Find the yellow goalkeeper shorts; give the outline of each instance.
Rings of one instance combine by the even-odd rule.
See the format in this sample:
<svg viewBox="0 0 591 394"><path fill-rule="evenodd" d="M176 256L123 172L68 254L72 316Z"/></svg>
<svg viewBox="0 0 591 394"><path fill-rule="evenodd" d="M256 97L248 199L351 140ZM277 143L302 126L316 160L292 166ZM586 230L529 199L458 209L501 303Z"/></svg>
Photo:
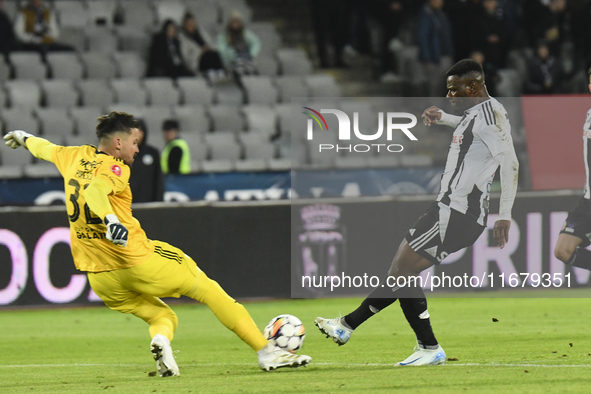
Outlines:
<svg viewBox="0 0 591 394"><path fill-rule="evenodd" d="M130 268L96 273L88 272L88 278L91 286L97 295L110 307L114 309L139 293L159 297L179 297L184 294L190 294L195 290L197 276L201 271L192 258L179 249L161 241L153 241L155 245L154 253L148 260L136 266Z"/></svg>

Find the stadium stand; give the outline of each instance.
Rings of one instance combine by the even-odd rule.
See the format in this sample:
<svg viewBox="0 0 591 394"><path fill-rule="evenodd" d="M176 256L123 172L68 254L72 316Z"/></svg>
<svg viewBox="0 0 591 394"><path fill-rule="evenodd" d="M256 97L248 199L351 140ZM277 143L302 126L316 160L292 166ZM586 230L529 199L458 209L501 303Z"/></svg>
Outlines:
<svg viewBox="0 0 591 394"><path fill-rule="evenodd" d="M40 54L36 52L12 52L10 55L10 61L13 67L15 79L22 79L39 80L47 77L47 67L43 62Z"/></svg>
<svg viewBox="0 0 591 394"><path fill-rule="evenodd" d="M76 53L72 52L55 52L47 54L47 62L50 68L50 74L52 79L63 79L78 80L83 78L84 74L84 67Z"/></svg>
<svg viewBox="0 0 591 394"><path fill-rule="evenodd" d="M74 80L70 79L54 79L50 80L45 80L41 82L42 90L43 90L45 107L54 107L67 108L77 106L80 100L79 93L74 87Z"/></svg>
<svg viewBox="0 0 591 394"><path fill-rule="evenodd" d="M66 108L35 108L35 114L39 121L42 135L47 136L51 135L56 136L60 136L62 141L67 141L67 138L74 134L75 124L74 120L69 117Z"/></svg>
<svg viewBox="0 0 591 394"><path fill-rule="evenodd" d="M55 0L47 3L56 13L60 32L59 41L74 48L74 52L52 52L42 55L36 52L12 52L6 62L0 59L0 117L3 132L17 128L40 134L66 144L95 143L94 125L97 117L109 110L127 111L145 120L151 134L150 143L160 148L164 145L160 133L162 120L174 117L180 122L182 133L189 143L193 157L193 171L214 172L242 171L289 170L294 163L315 168L354 166L354 160L340 156L324 160L307 151L306 143L291 143L291 97L339 97L343 91L332 74L315 71L307 52L300 46L295 46L279 33L275 21L257 19L249 3L243 0L112 0L90 1ZM232 12L239 12L247 25L260 39L262 46L256 64L259 74L242 77L238 84L232 80L210 81L203 76L172 78L145 78L147 54L152 34L160 30L161 23L169 17L180 23L185 11L192 11L202 29L214 37L225 28L225 23ZM0 159L0 177L43 177L57 175L40 163L16 162L3 150ZM4 3L9 15L14 18L24 0ZM336 103L324 101L337 109Z"/></svg>
<svg viewBox="0 0 591 394"><path fill-rule="evenodd" d="M22 106L31 108L41 104L42 93L39 84L33 81L21 80L13 80L5 82L4 86L8 93L11 108Z"/></svg>

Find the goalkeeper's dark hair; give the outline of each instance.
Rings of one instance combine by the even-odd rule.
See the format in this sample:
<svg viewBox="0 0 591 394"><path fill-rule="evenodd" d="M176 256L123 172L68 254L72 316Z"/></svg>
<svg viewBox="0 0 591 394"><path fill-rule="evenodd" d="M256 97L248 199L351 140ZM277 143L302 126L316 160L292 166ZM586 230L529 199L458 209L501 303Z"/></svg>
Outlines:
<svg viewBox="0 0 591 394"><path fill-rule="evenodd" d="M447 71L446 76L456 76L462 78L467 76L472 73L479 74L484 81L484 72L481 64L473 59L463 59L455 64Z"/></svg>
<svg viewBox="0 0 591 394"><path fill-rule="evenodd" d="M99 140L102 140L118 132L122 132L130 134L132 129L141 127L140 126L139 122L135 119L133 115L123 112L112 111L107 115L102 116L97 119L99 123L96 128L96 134Z"/></svg>

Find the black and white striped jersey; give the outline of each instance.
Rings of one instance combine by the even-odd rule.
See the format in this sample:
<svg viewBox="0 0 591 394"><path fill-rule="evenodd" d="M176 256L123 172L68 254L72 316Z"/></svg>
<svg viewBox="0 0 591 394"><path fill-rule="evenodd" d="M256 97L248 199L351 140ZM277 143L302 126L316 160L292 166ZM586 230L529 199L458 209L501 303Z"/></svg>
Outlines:
<svg viewBox="0 0 591 394"><path fill-rule="evenodd" d="M591 173L589 165L591 162L591 157L588 156L591 154L591 146L590 148L591 140L591 108L587 113L586 118L583 129L584 155L586 178L584 192L584 199L591 199L591 195L590 180Z"/></svg>
<svg viewBox="0 0 591 394"><path fill-rule="evenodd" d="M506 110L495 98L490 98L485 101L466 110L454 131L441 183L441 189L437 199L440 206L444 205L475 218L479 224L485 226L489 208L490 191L493 178L500 164L499 154L513 148L513 143L511 135L511 127Z"/></svg>

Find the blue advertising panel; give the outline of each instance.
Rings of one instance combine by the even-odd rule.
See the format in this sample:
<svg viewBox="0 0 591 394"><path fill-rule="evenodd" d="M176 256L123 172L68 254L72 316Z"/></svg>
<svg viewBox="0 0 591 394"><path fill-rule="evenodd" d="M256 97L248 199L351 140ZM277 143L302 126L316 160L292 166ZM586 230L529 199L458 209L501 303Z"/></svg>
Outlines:
<svg viewBox="0 0 591 394"><path fill-rule="evenodd" d="M175 175L167 175L165 201L188 201L192 200L229 201L273 200L293 198L326 197L344 197L430 194L437 193L442 169L438 167L410 168L343 170L334 171L326 170L280 172L230 173ZM66 202L63 190L63 181L60 177L49 179L8 179L0 181L0 205L49 205Z"/></svg>

